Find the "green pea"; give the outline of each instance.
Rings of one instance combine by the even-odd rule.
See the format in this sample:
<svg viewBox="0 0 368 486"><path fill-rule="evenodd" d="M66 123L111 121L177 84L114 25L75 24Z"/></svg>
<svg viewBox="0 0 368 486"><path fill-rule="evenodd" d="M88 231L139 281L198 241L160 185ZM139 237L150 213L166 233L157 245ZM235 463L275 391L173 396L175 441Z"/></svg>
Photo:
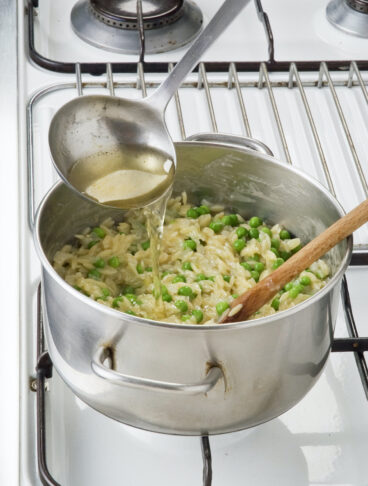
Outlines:
<svg viewBox="0 0 368 486"><path fill-rule="evenodd" d="M264 227L260 229L262 230L261 231L265 233L269 236L272 237L272 233L270 229L268 227Z"/></svg>
<svg viewBox="0 0 368 486"><path fill-rule="evenodd" d="M281 258L277 258L275 262L272 264L272 268L275 269L279 268L284 262L285 261Z"/></svg>
<svg viewBox="0 0 368 486"><path fill-rule="evenodd" d="M253 279L257 282L259 281L259 279L260 275L258 271L254 270L250 272Z"/></svg>
<svg viewBox="0 0 368 486"><path fill-rule="evenodd" d="M236 214L231 214L229 215L225 215L221 220L224 225L232 226L236 226L240 223Z"/></svg>
<svg viewBox="0 0 368 486"><path fill-rule="evenodd" d="M251 238L255 238L255 239L259 238L259 230L255 228L251 228L249 231L249 233Z"/></svg>
<svg viewBox="0 0 368 486"><path fill-rule="evenodd" d="M182 300L179 300L175 302L175 305L179 311L183 313L187 311L188 310L188 306L187 302L186 302Z"/></svg>
<svg viewBox="0 0 368 486"><path fill-rule="evenodd" d="M254 268L257 272L261 273L264 270L265 266L262 262L256 262L254 266Z"/></svg>
<svg viewBox="0 0 368 486"><path fill-rule="evenodd" d="M196 219L198 218L200 214L197 209L193 208L191 208L187 210L186 215L189 218Z"/></svg>
<svg viewBox="0 0 368 486"><path fill-rule="evenodd" d="M100 280L101 276L101 274L97 269L93 269L89 271L88 276L88 277L96 280Z"/></svg>
<svg viewBox="0 0 368 486"><path fill-rule="evenodd" d="M279 252L280 258L281 256L284 260L285 261L289 258L290 258L291 255L292 254L286 251L281 251Z"/></svg>
<svg viewBox="0 0 368 486"><path fill-rule="evenodd" d="M168 293L162 293L162 300L166 302L171 302L172 300L172 296Z"/></svg>
<svg viewBox="0 0 368 486"><path fill-rule="evenodd" d="M261 224L262 226L263 221L262 219L256 216L254 217L253 217L249 220L249 224L251 227L252 228L258 228Z"/></svg>
<svg viewBox="0 0 368 486"><path fill-rule="evenodd" d="M229 307L229 303L225 301L221 301L216 304L216 309L217 313L219 316L223 314Z"/></svg>
<svg viewBox="0 0 368 486"><path fill-rule="evenodd" d="M172 281L172 283L185 282L186 282L186 277L183 275L177 275Z"/></svg>
<svg viewBox="0 0 368 486"><path fill-rule="evenodd" d="M299 290L293 287L293 288L288 291L288 293L289 297L293 299L297 297L299 293Z"/></svg>
<svg viewBox="0 0 368 486"><path fill-rule="evenodd" d="M136 270L138 274L143 274L144 272L144 268L142 264L140 263L138 263L136 267Z"/></svg>
<svg viewBox="0 0 368 486"><path fill-rule="evenodd" d="M127 310L123 312L126 312L124 313L131 315L136 316L136 313L130 310Z"/></svg>
<svg viewBox="0 0 368 486"><path fill-rule="evenodd" d="M178 289L178 295L187 296L189 297L192 296L193 292L193 290L188 286L184 286Z"/></svg>
<svg viewBox="0 0 368 486"><path fill-rule="evenodd" d="M182 270L186 270L191 271L193 270L192 267L191 263L189 262L183 262L182 266Z"/></svg>
<svg viewBox="0 0 368 486"><path fill-rule="evenodd" d="M232 298L235 299L237 299L239 296L239 294L232 294Z"/></svg>
<svg viewBox="0 0 368 486"><path fill-rule="evenodd" d="M197 282L204 280L207 280L207 277L202 273L201 273L197 275L195 279L196 283Z"/></svg>
<svg viewBox="0 0 368 486"><path fill-rule="evenodd" d="M228 275L223 275L223 280L229 283L230 282L230 278L232 278Z"/></svg>
<svg viewBox="0 0 368 486"><path fill-rule="evenodd" d="M119 303L122 301L122 297L119 296L119 297L114 298L112 302L112 306L115 308L118 308L119 307Z"/></svg>
<svg viewBox="0 0 368 486"><path fill-rule="evenodd" d="M101 291L103 296L106 297L110 296L111 294L110 295L110 290L107 288L102 288Z"/></svg>
<svg viewBox="0 0 368 486"><path fill-rule="evenodd" d="M105 261L101 258L100 258L96 260L93 264L96 268L104 268L105 266Z"/></svg>
<svg viewBox="0 0 368 486"><path fill-rule="evenodd" d="M231 226L231 219L230 215L226 215L222 217L221 221L223 224L223 225L227 226Z"/></svg>
<svg viewBox="0 0 368 486"><path fill-rule="evenodd" d="M209 225L209 226L216 234L221 232L224 227L224 224L220 221L212 221Z"/></svg>
<svg viewBox="0 0 368 486"><path fill-rule="evenodd" d="M235 227L236 226L240 224L240 222L237 215L235 214L230 214L229 217L230 215L231 222L231 226Z"/></svg>
<svg viewBox="0 0 368 486"><path fill-rule="evenodd" d="M279 309L280 304L280 300L277 298L276 298L272 300L271 307L276 311L280 310Z"/></svg>
<svg viewBox="0 0 368 486"><path fill-rule="evenodd" d="M106 236L106 231L99 227L94 227L92 233L95 235L99 238L102 239Z"/></svg>
<svg viewBox="0 0 368 486"><path fill-rule="evenodd" d="M150 240L146 240L146 241L141 243L141 246L144 251L146 251L149 247L150 249Z"/></svg>
<svg viewBox="0 0 368 486"><path fill-rule="evenodd" d="M206 214L210 214L210 212L211 212L209 207L205 205L201 205L200 207L196 208L196 209L200 216L201 215Z"/></svg>
<svg viewBox="0 0 368 486"><path fill-rule="evenodd" d="M191 319L191 315L185 314L184 313L181 317L181 320L185 322L186 321Z"/></svg>
<svg viewBox="0 0 368 486"><path fill-rule="evenodd" d="M253 266L248 262L243 262L239 265L243 266L243 268L249 271L252 271L253 270Z"/></svg>
<svg viewBox="0 0 368 486"><path fill-rule="evenodd" d="M87 246L88 249L90 249L100 241L97 240L93 240L89 242Z"/></svg>
<svg viewBox="0 0 368 486"><path fill-rule="evenodd" d="M108 261L109 266L114 267L112 268L116 268L120 265L120 261L118 257L116 256L112 256L114 257L111 257Z"/></svg>
<svg viewBox="0 0 368 486"><path fill-rule="evenodd" d="M215 277L214 276L210 276L206 278L208 279L207 280L214 282L215 281Z"/></svg>
<svg viewBox="0 0 368 486"><path fill-rule="evenodd" d="M139 300L136 295L132 294L125 294L125 296L129 301L131 303L135 305L141 305L142 303L143 302Z"/></svg>
<svg viewBox="0 0 368 486"><path fill-rule="evenodd" d="M302 284L301 283L299 279L294 282L294 287L297 287L298 288L300 292L304 291L304 285Z"/></svg>
<svg viewBox="0 0 368 486"><path fill-rule="evenodd" d="M241 226L236 229L236 233L239 239L244 237L249 236L249 231L245 228Z"/></svg>
<svg viewBox="0 0 368 486"><path fill-rule="evenodd" d="M166 271L161 274L161 278L163 278L168 275L169 275L170 272Z"/></svg>
<svg viewBox="0 0 368 486"><path fill-rule="evenodd" d="M290 233L286 230L284 229L280 231L279 235L281 240L291 239L289 238L291 238Z"/></svg>
<svg viewBox="0 0 368 486"><path fill-rule="evenodd" d="M303 276L302 278L301 276L300 282L302 285L307 286L311 284L311 280L309 276Z"/></svg>
<svg viewBox="0 0 368 486"><path fill-rule="evenodd" d="M289 291L288 293L289 295L292 299L296 298L299 294L299 293L303 291L303 284L302 286L299 282L298 284L295 285L295 283L293 286Z"/></svg>
<svg viewBox="0 0 368 486"><path fill-rule="evenodd" d="M197 323L197 324L201 322L202 322L203 318L203 312L199 309L194 309L192 312L192 314L194 317Z"/></svg>
<svg viewBox="0 0 368 486"><path fill-rule="evenodd" d="M238 239L233 242L233 247L239 254L242 250L246 245L245 241L242 239Z"/></svg>
<svg viewBox="0 0 368 486"><path fill-rule="evenodd" d="M195 251L197 246L195 241L191 239L188 239L184 241L183 245L184 249L189 249L193 251Z"/></svg>
<svg viewBox="0 0 368 486"><path fill-rule="evenodd" d="M271 241L271 247L273 247L278 250L280 246L280 240L276 238L272 238Z"/></svg>
<svg viewBox="0 0 368 486"><path fill-rule="evenodd" d="M134 287L130 286L126 286L124 287L123 288L121 293L124 295L129 294L134 294L135 292L135 291Z"/></svg>
<svg viewBox="0 0 368 486"><path fill-rule="evenodd" d="M148 266L150 267L146 267L145 269L145 272L152 272L152 267Z"/></svg>
<svg viewBox="0 0 368 486"><path fill-rule="evenodd" d="M273 247L271 247L270 251L271 251L277 256L275 257L279 257L279 253L277 249Z"/></svg>
<svg viewBox="0 0 368 486"><path fill-rule="evenodd" d="M260 255L258 254L254 254L253 256L248 259L251 261L255 261L259 262L260 260Z"/></svg>
<svg viewBox="0 0 368 486"><path fill-rule="evenodd" d="M287 283L284 287L285 292L286 291L290 291L293 287L293 283L291 282Z"/></svg>

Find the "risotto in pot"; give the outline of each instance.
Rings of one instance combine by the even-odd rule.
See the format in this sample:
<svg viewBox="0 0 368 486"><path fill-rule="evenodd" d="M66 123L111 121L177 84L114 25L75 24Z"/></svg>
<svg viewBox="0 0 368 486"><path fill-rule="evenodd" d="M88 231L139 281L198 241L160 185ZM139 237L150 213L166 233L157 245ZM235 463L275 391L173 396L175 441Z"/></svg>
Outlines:
<svg viewBox="0 0 368 486"><path fill-rule="evenodd" d="M58 274L77 290L102 304L139 317L172 323L201 324L214 324L234 299L271 273L301 247L300 240L278 224L269 225L256 216L247 221L237 214L226 214L221 207L195 206L188 204L186 194L168 201L160 255L161 298L155 299L153 283L151 251L143 215L131 212L124 222L115 223L111 218L101 222L99 227L85 229L82 234L75 235L74 243L66 245L55 254L53 265ZM322 260L318 260L295 280L289 283L270 301L250 318L257 318L267 316L289 308L305 300L324 286L329 275L329 266Z"/></svg>

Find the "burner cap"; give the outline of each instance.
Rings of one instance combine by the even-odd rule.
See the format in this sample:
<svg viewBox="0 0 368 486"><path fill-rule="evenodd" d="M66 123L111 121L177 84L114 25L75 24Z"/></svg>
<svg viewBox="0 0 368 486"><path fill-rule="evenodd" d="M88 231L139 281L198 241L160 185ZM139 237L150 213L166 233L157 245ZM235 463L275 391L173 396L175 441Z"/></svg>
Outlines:
<svg viewBox="0 0 368 486"><path fill-rule="evenodd" d="M112 25L119 28L126 29L137 29L137 20L136 1L126 0L113 0L109 2L106 0L90 0L92 12L97 18L108 25ZM144 26L145 30L156 28L173 23L179 19L183 13L183 0L152 0L149 2L142 1L142 9Z"/></svg>
<svg viewBox="0 0 368 486"><path fill-rule="evenodd" d="M332 0L328 5L326 10L327 18L334 26L347 33L361 37L365 37L368 38L368 0Z"/></svg>
<svg viewBox="0 0 368 486"><path fill-rule="evenodd" d="M71 15L71 21L74 32L85 41L97 47L116 52L131 54L138 54L140 50L140 43L137 29L138 25L136 9L136 0L79 0L72 10ZM192 2L188 0L142 0L142 9L145 34L145 50L146 54L164 52L178 48L186 44L198 35L202 26L203 18L200 9Z"/></svg>

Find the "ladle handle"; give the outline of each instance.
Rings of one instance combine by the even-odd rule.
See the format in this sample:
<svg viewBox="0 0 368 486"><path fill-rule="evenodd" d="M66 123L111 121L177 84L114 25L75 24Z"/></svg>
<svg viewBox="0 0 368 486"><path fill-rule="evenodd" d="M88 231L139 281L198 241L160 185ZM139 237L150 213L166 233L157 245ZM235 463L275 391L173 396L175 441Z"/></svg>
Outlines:
<svg viewBox="0 0 368 486"><path fill-rule="evenodd" d="M235 322L242 321L247 319L264 305L280 290L288 283L314 262L324 255L337 244L351 234L362 225L368 221L368 199L333 224L310 242L285 262L280 267L258 283L252 288L237 298L231 305L232 309L240 305L238 312L231 316L231 311L219 322Z"/></svg>
<svg viewBox="0 0 368 486"><path fill-rule="evenodd" d="M168 103L185 78L197 64L203 54L207 49L220 35L231 22L246 5L251 0L226 0L206 27L197 38L180 61L176 65L168 76L152 95L147 98L148 103L163 113Z"/></svg>

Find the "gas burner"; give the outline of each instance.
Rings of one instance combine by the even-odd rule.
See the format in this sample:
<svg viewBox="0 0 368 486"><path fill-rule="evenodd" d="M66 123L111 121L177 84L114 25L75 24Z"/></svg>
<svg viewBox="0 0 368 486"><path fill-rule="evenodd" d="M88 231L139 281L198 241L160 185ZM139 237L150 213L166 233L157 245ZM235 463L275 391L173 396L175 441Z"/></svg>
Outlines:
<svg viewBox="0 0 368 486"><path fill-rule="evenodd" d="M368 38L368 0L332 0L328 5L326 11L328 20L336 27L345 32L356 36Z"/></svg>
<svg viewBox="0 0 368 486"><path fill-rule="evenodd" d="M137 55L140 51L140 43L138 31L138 24L135 0L79 0L72 10L71 15L72 28L77 35L85 41L97 47L111 51ZM186 44L199 34L203 19L200 9L192 2L188 0L152 0L148 1L142 0L143 23L145 34L145 50L146 54L164 52L178 48Z"/></svg>

